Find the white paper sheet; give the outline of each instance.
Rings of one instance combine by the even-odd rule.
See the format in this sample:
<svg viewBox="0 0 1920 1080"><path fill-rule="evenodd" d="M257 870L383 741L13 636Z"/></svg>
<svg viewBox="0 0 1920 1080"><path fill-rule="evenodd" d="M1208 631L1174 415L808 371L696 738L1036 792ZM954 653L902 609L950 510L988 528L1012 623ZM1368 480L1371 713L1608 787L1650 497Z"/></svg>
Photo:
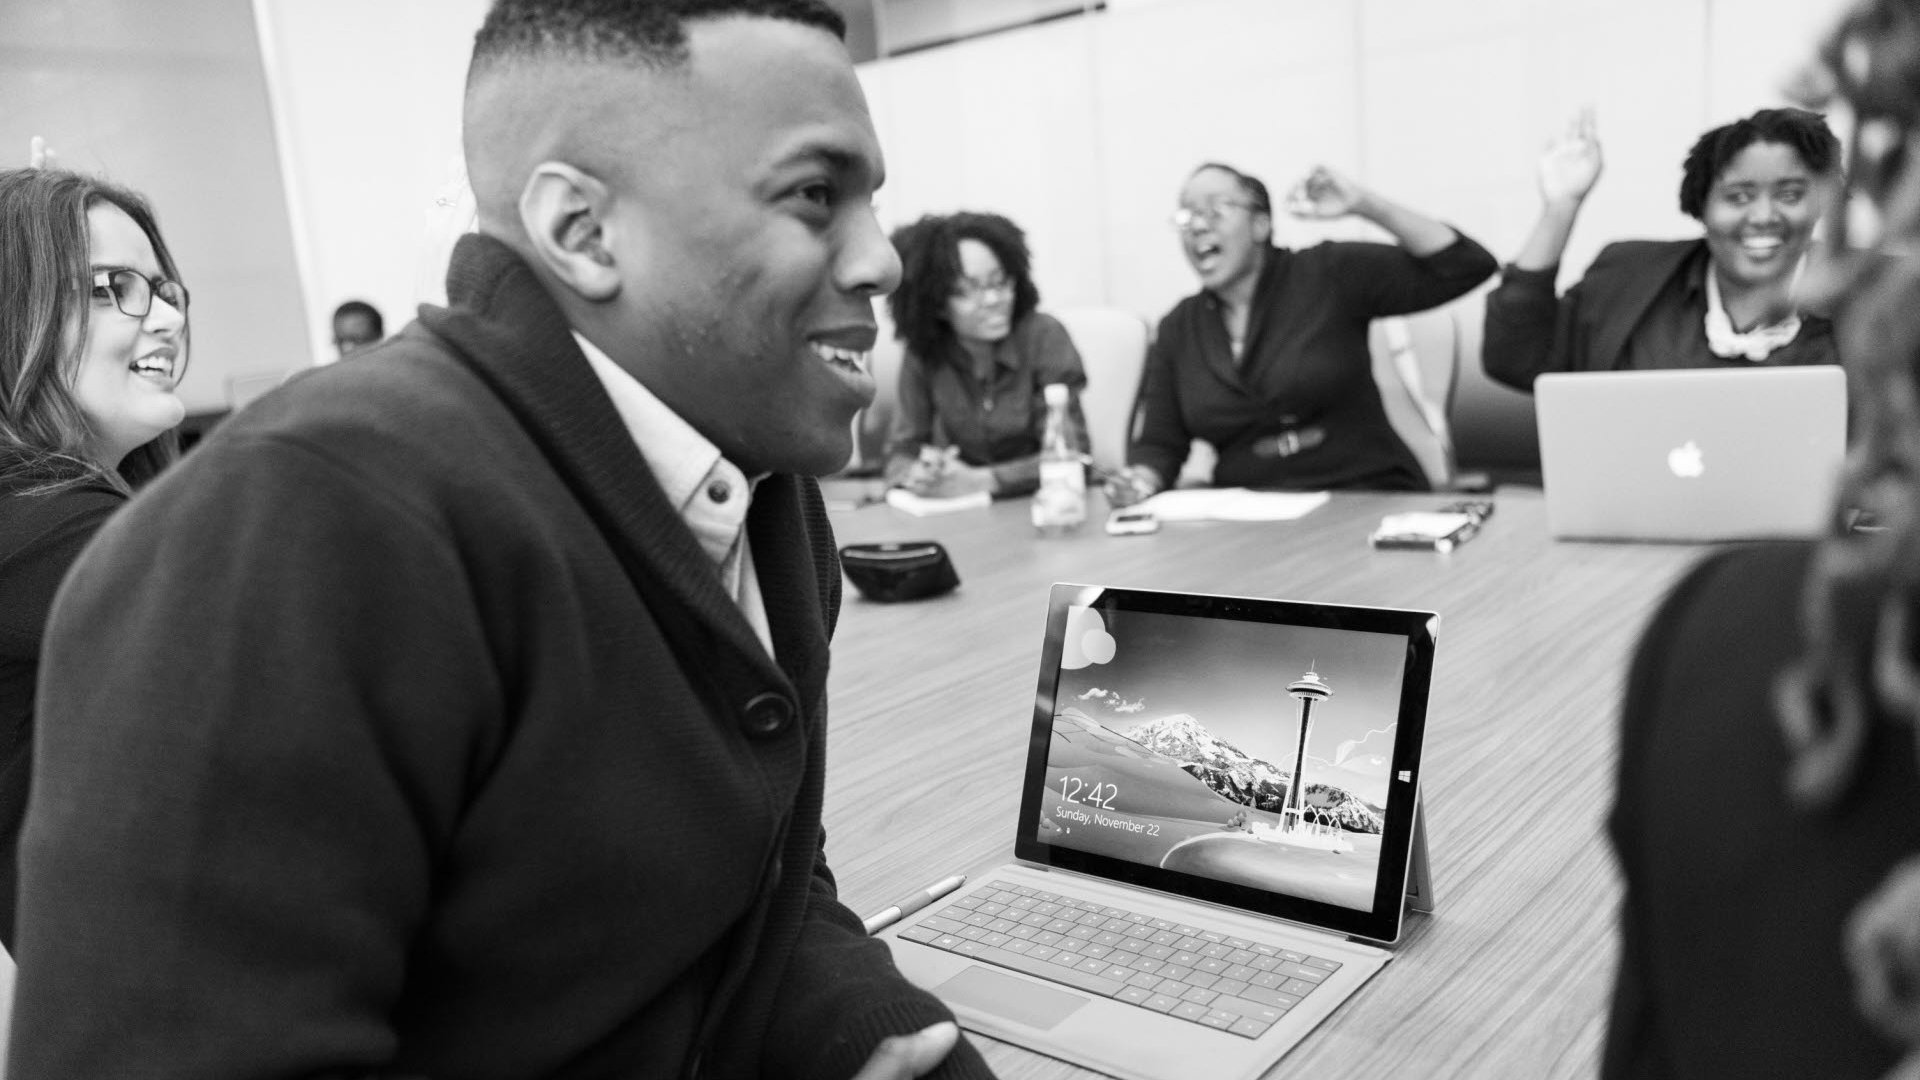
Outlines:
<svg viewBox="0 0 1920 1080"><path fill-rule="evenodd" d="M1302 517L1326 503L1329 498L1328 492L1278 492L1256 491L1244 488L1193 488L1165 491L1144 502L1161 521L1288 521Z"/></svg>

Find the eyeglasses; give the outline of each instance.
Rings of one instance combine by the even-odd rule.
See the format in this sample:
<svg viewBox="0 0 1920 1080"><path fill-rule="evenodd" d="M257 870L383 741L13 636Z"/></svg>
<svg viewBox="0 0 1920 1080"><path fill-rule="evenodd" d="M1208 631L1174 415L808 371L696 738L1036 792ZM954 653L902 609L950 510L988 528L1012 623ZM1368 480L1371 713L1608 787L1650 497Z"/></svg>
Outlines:
<svg viewBox="0 0 1920 1080"><path fill-rule="evenodd" d="M1198 226L1213 227L1219 223L1224 209L1230 207L1245 209L1254 209L1254 204L1248 202L1222 199L1191 207L1183 206L1174 211L1169 220L1175 229L1184 230Z"/></svg>
<svg viewBox="0 0 1920 1080"><path fill-rule="evenodd" d="M991 298L1012 296L1015 290L1015 284L1011 279L1003 275L999 275L984 282L964 277L957 282L951 295L954 300L971 304L987 303Z"/></svg>
<svg viewBox="0 0 1920 1080"><path fill-rule="evenodd" d="M184 316L189 305L189 294L185 286L176 281L166 280L155 282L135 269L97 270L91 279L94 299L106 299L109 295L120 312L135 318L145 318L150 312L155 294Z"/></svg>

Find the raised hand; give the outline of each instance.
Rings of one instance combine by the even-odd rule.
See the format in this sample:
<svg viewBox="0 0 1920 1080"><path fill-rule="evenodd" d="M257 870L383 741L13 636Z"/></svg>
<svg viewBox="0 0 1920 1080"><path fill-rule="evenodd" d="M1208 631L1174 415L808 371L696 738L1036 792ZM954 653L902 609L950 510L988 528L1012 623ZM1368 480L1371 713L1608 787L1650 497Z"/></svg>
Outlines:
<svg viewBox="0 0 1920 1080"><path fill-rule="evenodd" d="M31 137L29 150L28 169L58 169L57 156L52 148L48 146L44 138L36 135Z"/></svg>
<svg viewBox="0 0 1920 1080"><path fill-rule="evenodd" d="M1580 111L1562 135L1550 142L1539 161L1538 176L1542 199L1549 204L1577 204L1585 198L1597 182L1603 167L1601 147L1597 135L1593 110L1589 106Z"/></svg>
<svg viewBox="0 0 1920 1080"><path fill-rule="evenodd" d="M1350 179L1326 166L1316 166L1290 192L1285 203L1285 210L1294 217L1311 220L1328 220L1340 218L1356 211L1365 196L1363 189Z"/></svg>

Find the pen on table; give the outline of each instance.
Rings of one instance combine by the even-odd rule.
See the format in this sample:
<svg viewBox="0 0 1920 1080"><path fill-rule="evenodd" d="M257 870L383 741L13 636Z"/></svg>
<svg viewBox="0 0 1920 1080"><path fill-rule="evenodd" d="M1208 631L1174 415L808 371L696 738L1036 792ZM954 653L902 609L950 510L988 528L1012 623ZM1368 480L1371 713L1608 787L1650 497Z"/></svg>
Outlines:
<svg viewBox="0 0 1920 1080"><path fill-rule="evenodd" d="M907 898L864 919L866 932L871 935L878 932L960 888L966 881L965 875L953 875L915 893Z"/></svg>

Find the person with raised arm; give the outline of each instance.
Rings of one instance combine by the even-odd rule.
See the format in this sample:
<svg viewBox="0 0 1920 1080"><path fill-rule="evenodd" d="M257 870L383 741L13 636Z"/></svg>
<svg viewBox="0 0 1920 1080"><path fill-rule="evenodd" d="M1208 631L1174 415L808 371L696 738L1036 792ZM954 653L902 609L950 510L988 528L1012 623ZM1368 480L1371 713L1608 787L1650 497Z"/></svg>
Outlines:
<svg viewBox="0 0 1920 1080"><path fill-rule="evenodd" d="M1679 191L1679 208L1702 225L1703 236L1689 240L1634 240L1609 243L1565 294L1556 292L1560 261L1583 205L1602 174L1603 156L1592 111L1584 109L1542 155L1538 167L1541 215L1486 303L1482 363L1489 377L1529 393L1536 376L1549 372L1837 363L1831 321L1806 304L1796 286L1822 210L1836 194L1840 144L1819 115L1799 108L1764 109L1704 133L1686 155Z"/></svg>
<svg viewBox="0 0 1920 1080"><path fill-rule="evenodd" d="M1329 167L1316 167L1293 189L1285 209L1297 218L1320 221L1356 216L1381 227L1396 243L1329 241L1298 251L1273 243L1273 210L1265 183L1228 165L1208 162L1188 176L1173 217L1183 253L1200 281L1200 291L1178 303L1160 324L1145 367L1138 432L1125 471L1106 485L1115 504L1136 502L1176 482L1195 437L1216 450L1215 485L1308 490L1338 488L1425 490L1430 485L1417 459L1392 428L1373 375L1367 334L1372 319L1427 310L1464 294L1495 272L1495 260L1485 249L1447 224L1386 199Z"/></svg>

